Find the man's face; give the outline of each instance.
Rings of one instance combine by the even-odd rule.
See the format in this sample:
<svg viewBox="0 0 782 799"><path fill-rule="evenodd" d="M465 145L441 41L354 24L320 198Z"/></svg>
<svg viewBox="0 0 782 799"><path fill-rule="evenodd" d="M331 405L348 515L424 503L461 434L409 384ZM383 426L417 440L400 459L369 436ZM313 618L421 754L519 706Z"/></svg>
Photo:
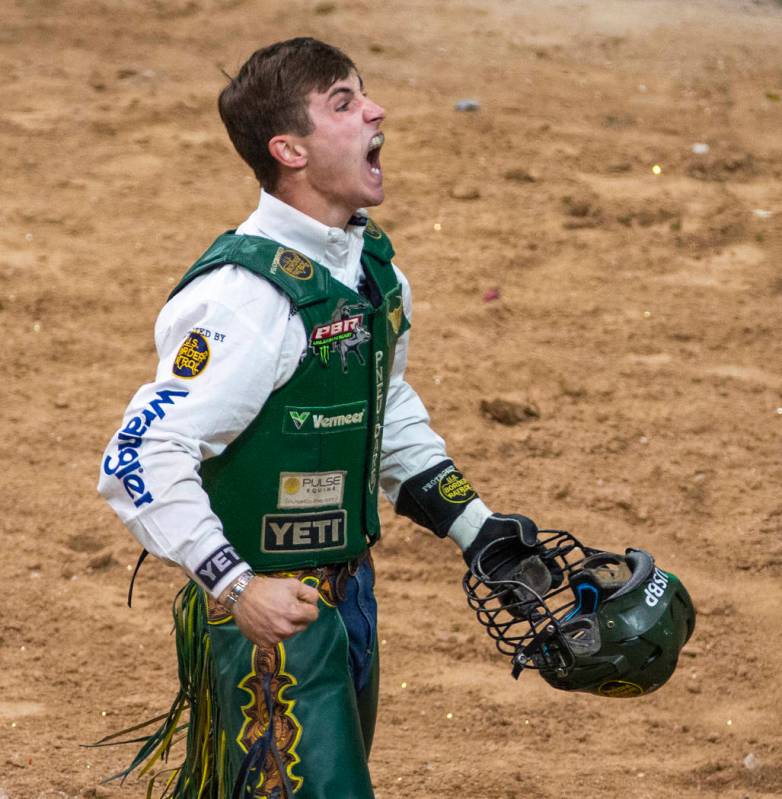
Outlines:
<svg viewBox="0 0 782 799"><path fill-rule="evenodd" d="M337 81L324 92L313 91L308 96L308 111L314 130L300 140L307 152L307 161L304 178L315 193L333 209L343 211L348 217L358 208L378 205L384 200L383 179L379 156L384 136L378 131L385 115L384 110L365 95L360 77L353 71L347 78Z"/></svg>

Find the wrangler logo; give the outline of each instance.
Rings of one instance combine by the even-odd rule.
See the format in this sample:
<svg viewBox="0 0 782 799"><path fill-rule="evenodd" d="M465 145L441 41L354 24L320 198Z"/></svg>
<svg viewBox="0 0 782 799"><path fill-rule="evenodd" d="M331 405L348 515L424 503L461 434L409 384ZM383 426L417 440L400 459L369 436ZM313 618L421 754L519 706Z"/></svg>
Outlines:
<svg viewBox="0 0 782 799"><path fill-rule="evenodd" d="M296 552L300 551L343 548L346 544L347 513L344 509L314 513L300 514L266 514L262 521L261 548L264 552Z"/></svg>

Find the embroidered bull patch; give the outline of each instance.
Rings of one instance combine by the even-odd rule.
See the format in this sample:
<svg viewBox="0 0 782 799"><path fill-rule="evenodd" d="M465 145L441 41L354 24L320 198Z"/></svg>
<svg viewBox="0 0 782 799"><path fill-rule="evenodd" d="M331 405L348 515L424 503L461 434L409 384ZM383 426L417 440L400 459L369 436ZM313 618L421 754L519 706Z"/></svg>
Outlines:
<svg viewBox="0 0 782 799"><path fill-rule="evenodd" d="M346 300L342 299L338 301L330 322L314 326L310 338L310 346L314 354L318 356L324 366L328 366L331 354L336 352L339 356L343 373L347 373L349 364L348 355L353 353L362 365L366 362L361 346L370 340L371 334L363 324L364 315L360 308L348 304Z"/></svg>

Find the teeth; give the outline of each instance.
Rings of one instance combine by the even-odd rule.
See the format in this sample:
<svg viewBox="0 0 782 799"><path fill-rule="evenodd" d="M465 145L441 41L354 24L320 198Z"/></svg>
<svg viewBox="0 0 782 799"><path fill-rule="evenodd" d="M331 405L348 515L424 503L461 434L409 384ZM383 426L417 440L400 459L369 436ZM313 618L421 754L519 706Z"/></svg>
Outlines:
<svg viewBox="0 0 782 799"><path fill-rule="evenodd" d="M379 175L381 174L381 170L379 168L375 167L371 167L369 171L373 174Z"/></svg>
<svg viewBox="0 0 782 799"><path fill-rule="evenodd" d="M382 146L384 142L384 133L377 133L371 138L369 146L369 151L373 150Z"/></svg>

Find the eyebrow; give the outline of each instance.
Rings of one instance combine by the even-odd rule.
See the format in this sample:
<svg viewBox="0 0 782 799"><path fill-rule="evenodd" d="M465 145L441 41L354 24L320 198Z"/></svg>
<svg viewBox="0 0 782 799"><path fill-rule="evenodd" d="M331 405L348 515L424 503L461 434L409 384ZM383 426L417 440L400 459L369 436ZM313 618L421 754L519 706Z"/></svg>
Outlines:
<svg viewBox="0 0 782 799"><path fill-rule="evenodd" d="M327 96L327 100L329 100L333 97L339 94L348 94L352 95L355 93L353 88L344 86L338 86L331 90ZM364 90L364 86L363 79L359 77L359 89L362 93Z"/></svg>
<svg viewBox="0 0 782 799"><path fill-rule="evenodd" d="M339 94L343 94L354 95L354 90L349 87L339 87L332 89L327 98L329 100Z"/></svg>

